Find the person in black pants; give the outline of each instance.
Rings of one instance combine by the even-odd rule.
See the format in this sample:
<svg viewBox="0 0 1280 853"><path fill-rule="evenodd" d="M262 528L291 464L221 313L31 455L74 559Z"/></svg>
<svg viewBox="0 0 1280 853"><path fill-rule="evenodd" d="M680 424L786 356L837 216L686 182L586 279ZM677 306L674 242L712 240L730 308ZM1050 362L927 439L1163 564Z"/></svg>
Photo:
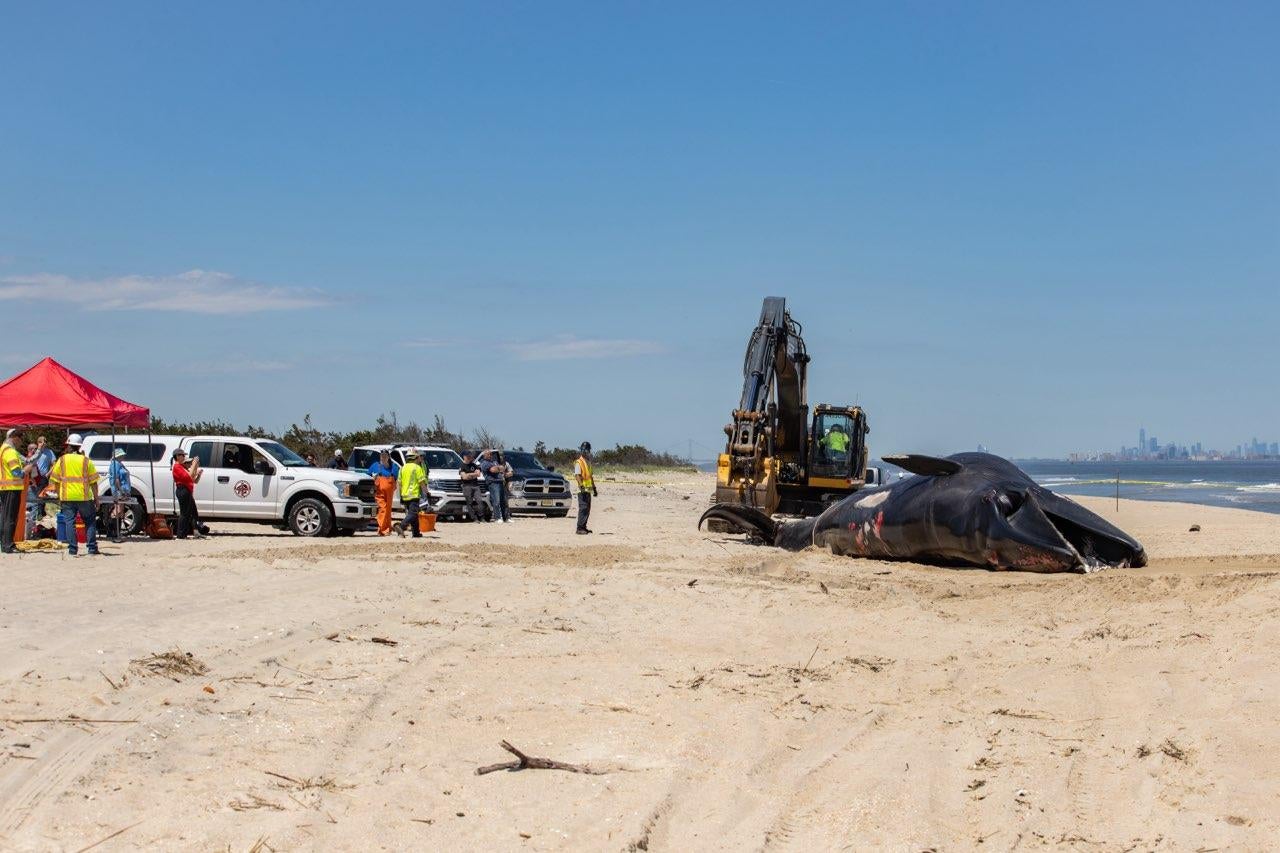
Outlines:
<svg viewBox="0 0 1280 853"><path fill-rule="evenodd" d="M463 463L459 470L462 488L464 504L467 513L473 521L485 521L485 509L481 496L483 487L482 480L484 475L480 465L476 464L473 453L468 451L463 454Z"/></svg>
<svg viewBox="0 0 1280 853"><path fill-rule="evenodd" d="M574 465L574 475L578 490L578 508L576 533L580 535L590 534L592 532L587 526L591 509L592 498L598 495L591 466L591 446L589 442L583 442L580 446L580 454Z"/></svg>
<svg viewBox="0 0 1280 853"><path fill-rule="evenodd" d="M15 536L19 522L19 506L23 491L26 487L24 480L24 471L27 466L21 453L16 449L23 437L18 429L10 429L0 448L0 500L0 550L7 554L16 553Z"/></svg>
<svg viewBox="0 0 1280 853"><path fill-rule="evenodd" d="M202 538L197 525L197 509L194 497L195 482L185 464L186 452L179 448L172 453L173 465L172 470L179 515L175 536L179 539L184 539L193 534L198 538Z"/></svg>

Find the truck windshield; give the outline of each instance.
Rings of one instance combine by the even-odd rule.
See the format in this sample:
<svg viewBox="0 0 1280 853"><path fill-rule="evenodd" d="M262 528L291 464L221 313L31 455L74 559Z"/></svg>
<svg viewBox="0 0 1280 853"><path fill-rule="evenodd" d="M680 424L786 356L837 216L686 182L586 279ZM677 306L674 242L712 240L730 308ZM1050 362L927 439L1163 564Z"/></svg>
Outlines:
<svg viewBox="0 0 1280 853"><path fill-rule="evenodd" d="M307 462L295 453L277 442L272 441L258 440L258 446L279 462L286 467L307 467Z"/></svg>
<svg viewBox="0 0 1280 853"><path fill-rule="evenodd" d="M515 469L543 469L544 467L536 457L532 453L515 451L504 451L504 457Z"/></svg>
<svg viewBox="0 0 1280 853"><path fill-rule="evenodd" d="M462 460L453 450L425 450L421 452L428 469L433 470L457 469L462 465Z"/></svg>

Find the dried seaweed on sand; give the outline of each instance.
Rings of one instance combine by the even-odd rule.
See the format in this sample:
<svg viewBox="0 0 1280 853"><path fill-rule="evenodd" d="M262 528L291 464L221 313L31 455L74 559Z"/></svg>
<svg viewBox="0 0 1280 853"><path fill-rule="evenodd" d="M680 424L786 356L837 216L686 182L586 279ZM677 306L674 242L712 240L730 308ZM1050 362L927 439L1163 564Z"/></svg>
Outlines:
<svg viewBox="0 0 1280 853"><path fill-rule="evenodd" d="M154 676L167 677L175 681L181 681L182 677L203 675L208 672L209 667L191 653L176 649L157 654L153 654L143 658L131 660L130 671L143 677Z"/></svg>

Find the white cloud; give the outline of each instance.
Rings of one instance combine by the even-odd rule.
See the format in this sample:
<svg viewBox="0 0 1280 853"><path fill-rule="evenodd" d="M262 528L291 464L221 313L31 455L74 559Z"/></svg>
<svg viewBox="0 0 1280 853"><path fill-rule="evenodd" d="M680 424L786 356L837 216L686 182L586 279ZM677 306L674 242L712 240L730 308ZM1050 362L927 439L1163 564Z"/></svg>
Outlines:
<svg viewBox="0 0 1280 853"><path fill-rule="evenodd" d="M665 352L665 347L657 341L637 339L580 338L569 335L561 335L554 338L510 344L507 348L520 361L535 361L613 358L655 354Z"/></svg>
<svg viewBox="0 0 1280 853"><path fill-rule="evenodd" d="M432 349L449 347L455 345L454 341L443 339L427 339L414 339L403 342L402 346L409 348L428 348Z"/></svg>
<svg viewBox="0 0 1280 853"><path fill-rule="evenodd" d="M320 292L299 288L271 286L239 278L226 273L196 269L174 275L164 276L132 275L92 279L45 273L30 275L0 277L0 300L17 301L45 300L76 305L87 310L142 310L180 312L215 315L229 315L317 307L330 304L331 300Z"/></svg>

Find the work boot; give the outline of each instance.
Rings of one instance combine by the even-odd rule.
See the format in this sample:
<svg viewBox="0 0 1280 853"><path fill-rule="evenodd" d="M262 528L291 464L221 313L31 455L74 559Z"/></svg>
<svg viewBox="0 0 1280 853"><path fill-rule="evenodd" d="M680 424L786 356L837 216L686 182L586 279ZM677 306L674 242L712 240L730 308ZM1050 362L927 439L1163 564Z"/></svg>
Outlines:
<svg viewBox="0 0 1280 853"><path fill-rule="evenodd" d="M404 530L402 522L395 522L392 528L396 535L403 539L404 536Z"/></svg>

